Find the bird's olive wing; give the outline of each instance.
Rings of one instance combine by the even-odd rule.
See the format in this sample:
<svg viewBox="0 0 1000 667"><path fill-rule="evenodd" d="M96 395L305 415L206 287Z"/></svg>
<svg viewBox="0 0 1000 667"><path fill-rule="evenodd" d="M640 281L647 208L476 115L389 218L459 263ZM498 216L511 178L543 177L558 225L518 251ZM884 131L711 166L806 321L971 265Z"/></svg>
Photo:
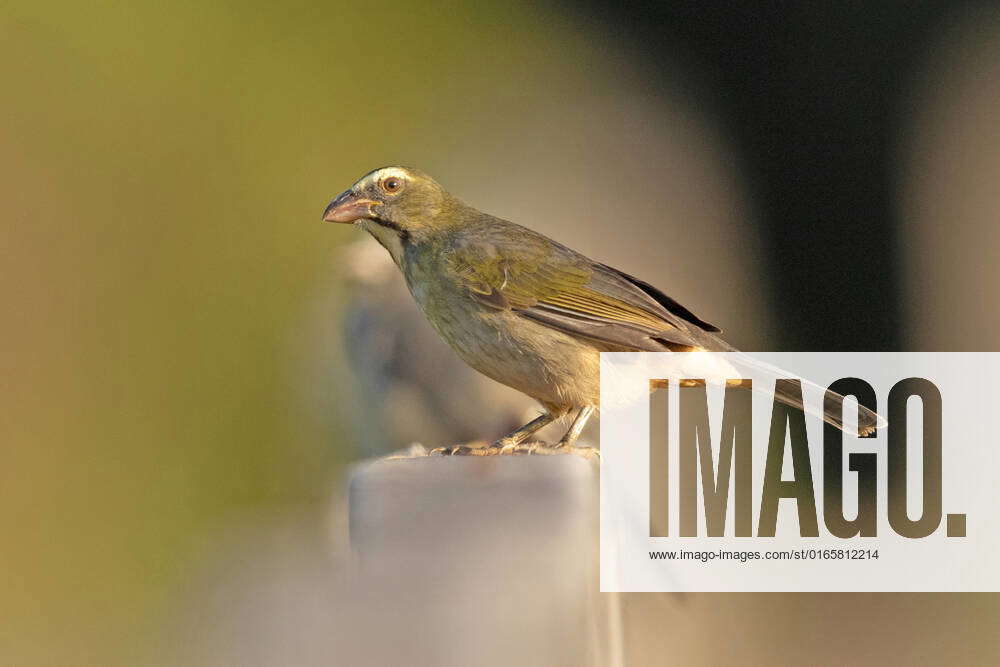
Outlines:
<svg viewBox="0 0 1000 667"><path fill-rule="evenodd" d="M606 349L660 351L665 349L678 350L705 347L708 342L717 340L709 332L719 331L651 286L603 264L598 264L548 239L522 235L516 247L506 248L502 245L483 240L463 245L450 254L450 270L478 302L491 308L513 311L524 317L570 334L601 343Z"/></svg>

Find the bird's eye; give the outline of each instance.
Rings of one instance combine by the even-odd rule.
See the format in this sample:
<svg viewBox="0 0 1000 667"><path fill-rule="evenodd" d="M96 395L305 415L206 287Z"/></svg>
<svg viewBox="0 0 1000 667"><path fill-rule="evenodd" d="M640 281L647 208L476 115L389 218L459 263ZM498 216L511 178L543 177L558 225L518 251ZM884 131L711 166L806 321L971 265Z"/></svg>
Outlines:
<svg viewBox="0 0 1000 667"><path fill-rule="evenodd" d="M402 180L396 177L388 177L383 179L380 184L383 190L389 193L394 193L399 191L402 186Z"/></svg>

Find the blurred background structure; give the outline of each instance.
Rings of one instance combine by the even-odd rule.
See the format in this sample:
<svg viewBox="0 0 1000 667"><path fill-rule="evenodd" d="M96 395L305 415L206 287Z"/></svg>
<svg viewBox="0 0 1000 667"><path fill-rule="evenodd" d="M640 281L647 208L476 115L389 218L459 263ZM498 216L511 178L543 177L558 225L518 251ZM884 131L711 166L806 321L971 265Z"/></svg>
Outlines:
<svg viewBox="0 0 1000 667"><path fill-rule="evenodd" d="M361 241L354 231L318 222L325 203L367 170L390 162L417 165L478 208L520 222L661 287L748 350L989 350L998 342L1000 125L1000 6L986 2L701 3L685 0L606 2L383 2L33 3L15 0L0 7L0 194L5 205L0 238L0 294L3 330L0 436L0 663L15 665L126 665L167 663L196 635L224 626L249 639L234 607L206 603L219 589L244 591L260 609L291 614L255 639L272 664L295 664L287 628L321 630L337 600L313 598L345 550L343 529L330 531L329 500L349 461L419 439L429 446L473 435L454 403L469 392L504 411L482 418L484 439L531 406L506 389L480 384L457 367L448 386L419 366L372 376L380 327L364 328L365 313L410 321L400 280L381 291L357 285L344 245ZM1000 609L992 596L688 596L684 605L665 608L638 596L627 601L632 664L648 664L667 653L686 663L996 660ZM429 360L451 358L425 331L413 334ZM419 426L404 415L423 400L442 401ZM721 625L733 629L733 642L720 648L712 633Z"/></svg>

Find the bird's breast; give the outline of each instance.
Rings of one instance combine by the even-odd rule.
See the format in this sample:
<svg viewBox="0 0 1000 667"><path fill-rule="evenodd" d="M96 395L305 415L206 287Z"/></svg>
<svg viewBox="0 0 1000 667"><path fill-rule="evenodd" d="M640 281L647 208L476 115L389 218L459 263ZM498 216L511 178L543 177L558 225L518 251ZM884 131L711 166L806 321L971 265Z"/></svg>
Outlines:
<svg viewBox="0 0 1000 667"><path fill-rule="evenodd" d="M483 305L472 297L464 286L441 272L434 261L408 251L402 266L410 292L434 328L469 365L491 378L521 391L549 405L579 406L596 404L598 391L598 354L596 349L586 343L527 319L512 311L495 309Z"/></svg>

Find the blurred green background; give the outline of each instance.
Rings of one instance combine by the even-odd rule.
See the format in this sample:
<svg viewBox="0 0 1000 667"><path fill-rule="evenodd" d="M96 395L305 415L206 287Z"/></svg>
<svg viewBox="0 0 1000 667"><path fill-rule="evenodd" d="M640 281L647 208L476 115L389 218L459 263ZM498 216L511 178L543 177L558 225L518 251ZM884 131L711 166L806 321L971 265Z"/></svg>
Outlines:
<svg viewBox="0 0 1000 667"><path fill-rule="evenodd" d="M6 3L0 11L0 190L5 205L0 263L4 334L0 487L0 619L0 654L5 664L140 664L167 610L171 592L194 557L199 538L237 509L325 497L324 482L349 455L340 439L342 379L315 346L312 303L336 289L330 275L334 247L353 236L318 221L327 199L373 166L430 154L442 162L451 148L504 109L536 104L542 80L549 96L583 85L583 72L565 66L586 56L578 36L539 10L520 3L439 3L433 8L389 0L381 3L178 2Z"/></svg>
<svg viewBox="0 0 1000 667"><path fill-rule="evenodd" d="M389 163L418 165L479 208L529 225L662 286L701 315L723 326L733 344L752 349L903 345L942 350L995 345L997 18L948 29L909 99L915 109L891 172L902 202L881 181L855 177L855 163L869 165L868 136L856 139L863 150L847 159L800 153L788 166L816 189L814 193L779 170L746 166L754 147L784 164L777 142L803 108L767 88L756 101L757 121L772 125L759 144L729 140L740 133L759 137L738 106L727 124L719 122L694 74L652 57L635 32L563 4L460 2L29 2L15 0L0 7L0 662L13 665L149 665L167 642L197 572L227 526L324 507L346 463L360 455L352 416L363 399L345 366L341 313L351 295L343 289L340 247L358 236L318 220L329 199L368 170ZM943 609L960 629L959 619L997 619L993 598L835 598L834 607L859 630L894 619L897 635L918 659L933 639L929 623ZM851 187L811 177L801 165L838 163L847 182L876 192L886 211L854 217L849 233L823 212L827 237L811 222L800 225L769 177L803 191L801 207L837 192L852 201ZM761 608L796 628L795 656L824 641L818 625L797 627L830 597L703 598L693 609L765 631ZM812 250L830 262L849 256L869 273L846 272L836 300L814 287L832 275L802 276ZM802 255L786 276L761 258L784 240L802 244ZM881 292L858 313L850 276ZM876 263L856 248L862 232L879 230ZM872 338L844 337L824 307ZM759 661L776 661L772 643L742 647ZM633 626L646 637L662 637L658 627ZM798 135L826 137L805 121ZM955 309L964 330L936 309ZM868 106L851 121L868 128Z"/></svg>

